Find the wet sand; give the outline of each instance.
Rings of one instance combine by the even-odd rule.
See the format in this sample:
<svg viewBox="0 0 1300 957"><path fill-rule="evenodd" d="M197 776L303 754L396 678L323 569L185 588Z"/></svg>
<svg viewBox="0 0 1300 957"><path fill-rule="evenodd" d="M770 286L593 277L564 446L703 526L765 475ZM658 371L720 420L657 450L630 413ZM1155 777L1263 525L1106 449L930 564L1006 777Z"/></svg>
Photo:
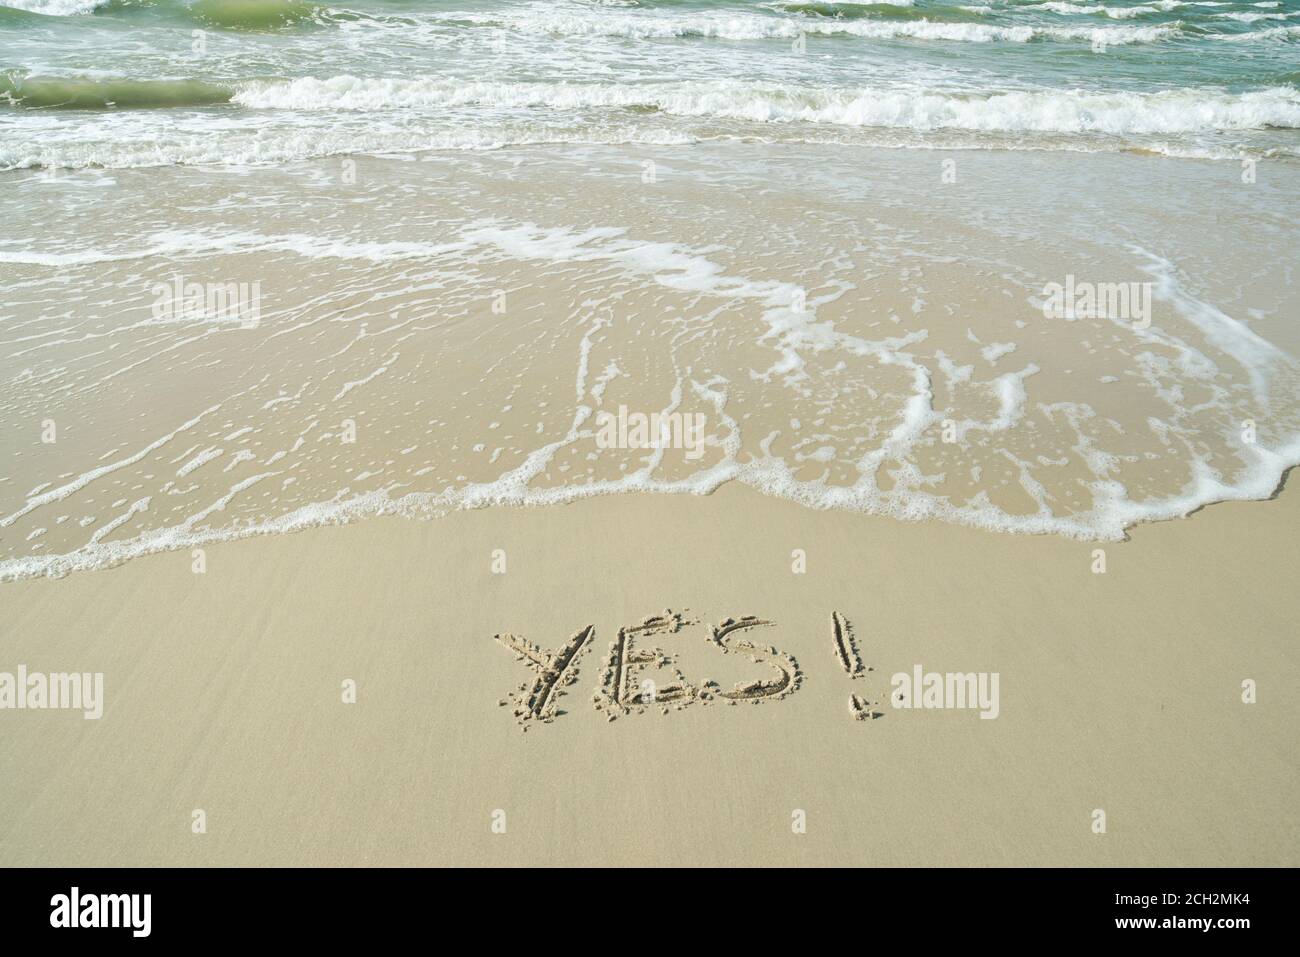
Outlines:
<svg viewBox="0 0 1300 957"><path fill-rule="evenodd" d="M729 484L710 496L610 496L553 508L473 510L422 523L393 518L210 546L202 575L187 551L148 556L112 569L3 585L5 653L0 669L103 671L106 701L101 721L63 710L0 713L0 863L7 865L415 864L1296 865L1300 657L1294 638L1295 539L1300 498L1210 507L1185 520L1137 527L1128 542L1101 545L810 510ZM975 710L904 710L890 704L890 676L919 666L937 671L999 674L999 716L983 721ZM601 664L621 632L670 609L683 624L639 638L641 676L667 688L685 676L695 696L612 707ZM545 672L493 638L509 632L551 653L591 628L543 713L520 720L516 695ZM793 691L731 705L716 692L779 682L781 670L713 643L720 622L754 615L773 624L730 634L795 661L801 677ZM1242 703L1243 680L1257 682L1257 703ZM852 695L880 714L856 720ZM1094 574L1094 548L1105 548L1106 573ZM194 810L205 812L206 833L193 833ZM1094 833L1095 810L1105 810L1105 834ZM346 681L355 681L356 703L344 703Z"/></svg>

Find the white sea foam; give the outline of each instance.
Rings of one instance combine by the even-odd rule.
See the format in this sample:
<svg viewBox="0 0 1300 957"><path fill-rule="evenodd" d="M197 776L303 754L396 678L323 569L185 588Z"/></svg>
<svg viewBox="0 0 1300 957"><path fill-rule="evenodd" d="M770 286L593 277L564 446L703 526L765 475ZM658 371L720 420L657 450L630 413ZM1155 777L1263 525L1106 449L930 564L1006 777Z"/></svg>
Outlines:
<svg viewBox="0 0 1300 957"><path fill-rule="evenodd" d="M724 118L764 123L794 122L914 130L1019 131L1071 133L1164 134L1216 130L1245 130L1265 127L1300 128L1300 91L1283 87L1239 93L1192 89L1151 92L1092 92L1073 90L1028 90L983 95L917 91L818 88L725 81L700 81L623 84L460 82L432 78L400 79L341 77L249 83L234 95L235 103L265 109L374 111L397 108L452 108L472 106L515 109L542 106L560 110L650 108L675 116Z"/></svg>
<svg viewBox="0 0 1300 957"><path fill-rule="evenodd" d="M502 147L569 143L674 145L753 135L795 142L867 142L871 145L956 148L1111 150L1135 147L1176 156L1239 157L1258 140L1285 155L1296 152L1285 136L1262 137L1264 131L1300 128L1300 92L1283 86L1233 93L1211 87L1142 92L1032 89L979 91L914 85L847 87L732 80L605 82L460 81L428 76L393 78L343 75L325 78L251 81L238 85L232 103L243 113L214 138L207 116L180 117L162 131L140 113L53 118L47 113L11 114L9 134L0 141L0 170L30 167L142 167L177 164L254 165L350 153L393 154L435 150L488 150ZM0 240L0 262L35 263L39 252L8 250ZM1239 130L1254 140L1201 142L1197 136ZM364 114L401 113L401 123L372 121ZM339 116L337 122L321 123L326 114Z"/></svg>
<svg viewBox="0 0 1300 957"><path fill-rule="evenodd" d="M220 448L210 447L201 452L178 469L176 473L176 477L184 477L208 462L218 457L223 454L224 450Z"/></svg>
<svg viewBox="0 0 1300 957"><path fill-rule="evenodd" d="M1152 13L1165 8L1154 6L1142 5L1130 7L1110 7L1100 4L1080 4L1058 0L1051 0L1049 2L1027 5L1028 8L1069 15L1100 15L1115 19L1131 19L1147 13Z"/></svg>
<svg viewBox="0 0 1300 957"><path fill-rule="evenodd" d="M1212 15L1214 19L1224 19L1247 23L1271 20L1284 20L1292 18L1295 14L1283 13L1261 13L1239 12L1227 12Z"/></svg>
<svg viewBox="0 0 1300 957"><path fill-rule="evenodd" d="M1129 7L1115 7L1099 3L1078 3L1067 0L1047 0L1047 2L1019 3L1015 5L1015 9L1022 10L1042 9L1065 14L1098 14L1120 18L1131 17L1141 13L1166 12L1188 8L1233 6L1236 0L1155 0ZM1254 4L1256 6L1276 6L1277 2Z"/></svg>
<svg viewBox="0 0 1300 957"><path fill-rule="evenodd" d="M227 130L218 138L209 133L123 129L121 123L91 133L81 123L86 133L66 142L56 142L38 130L24 140L14 133L0 142L0 171L44 167L83 168L143 168L174 165L208 165L257 166L352 153L395 154L428 151L489 151L505 147L571 144L607 145L636 144L662 146L691 144L696 138L685 132L638 125L553 130L527 123L511 123L474 129L412 128L398 131L372 128L332 129L304 128L293 125L276 129Z"/></svg>
<svg viewBox="0 0 1300 957"><path fill-rule="evenodd" d="M1270 27L1240 34L1228 34L1223 36L1224 40L1234 42L1253 42L1262 40L1275 42L1288 41L1294 38L1300 37L1300 26L1292 25L1284 26Z"/></svg>
<svg viewBox="0 0 1300 957"><path fill-rule="evenodd" d="M506 27L518 32L559 36L604 36L637 39L698 38L735 40L794 39L801 36L848 37L883 40L904 39L978 43L1000 42L1027 43L1036 40L1103 42L1109 45L1154 43L1180 34L1180 24L1089 28L1051 25L1023 25L1003 26L973 23L950 23L923 19L904 21L847 20L801 17L779 18L758 15L711 12L669 13L642 11L630 14L608 12L572 12L532 6L517 14L473 13L459 14L457 18L484 26Z"/></svg>
<svg viewBox="0 0 1300 957"><path fill-rule="evenodd" d="M72 16L90 14L106 0L4 0L3 6L49 16Z"/></svg>
<svg viewBox="0 0 1300 957"><path fill-rule="evenodd" d="M637 492L704 495L733 480L766 494L818 509L844 509L909 521L938 520L994 532L1018 534L1053 534L1090 541L1118 540L1135 524L1180 518L1214 502L1261 500L1274 493L1283 473L1300 463L1300 436L1273 450L1259 446L1245 450L1251 466L1239 481L1228 483L1204 462L1192 462L1193 476L1177 493L1138 502L1128 500L1118 483L1096 483L1097 503L1089 512L1059 518L1046 510L1034 515L1010 515L983 500L957 506L943 497L914 487L883 491L868 481L845 487L830 487L819 482L798 480L789 464L770 455L739 464L729 457L685 480L657 481L642 471L615 480L540 489L528 485L565 441L539 449L519 468L492 482L476 483L441 493L410 493L396 497L387 489L301 506L284 515L236 527L202 528L200 522L229 503L240 492L273 473L262 474L240 483L207 509L174 526L145 530L133 539L109 542L98 539L64 554L30 555L0 561L0 583L107 567L150 554L391 515L422 519L466 509L494 506L549 506L605 495ZM1004 406L1023 401L1015 383L1003 379ZM1011 418L1000 413L998 423Z"/></svg>
<svg viewBox="0 0 1300 957"><path fill-rule="evenodd" d="M61 486L28 498L24 506L17 511L0 520L0 528L8 527L21 517L36 509L54 502L61 501L98 479L120 469L137 463L153 452L165 445L178 434L195 426L206 416L219 407L213 406L183 424L171 432L161 437L127 458L89 470Z"/></svg>
<svg viewBox="0 0 1300 957"><path fill-rule="evenodd" d="M1212 304L1200 300L1188 294L1178 281L1174 264L1147 250L1134 246L1133 251L1146 260L1140 267L1155 280L1154 296L1173 302L1183 317L1199 330L1210 343L1237 362L1250 379L1257 403L1265 410L1269 407L1268 382L1277 368L1286 365L1294 366L1295 359L1257 334L1242 322L1228 315Z"/></svg>
<svg viewBox="0 0 1300 957"><path fill-rule="evenodd" d="M1134 502L1119 481L1099 478L1093 485L1093 507L1066 515L1052 512L1046 491L1021 462L1021 484L1039 506L1032 514L1008 514L980 495L959 504L928 489L929 480L909 460L939 417L933 405L933 372L915 353L927 334L921 330L874 342L845 332L817 316L820 301L807 301L798 284L731 274L702 253L672 243L639 241L618 228L544 229L531 224L470 224L456 239L436 246L459 255L477 255L486 249L510 259L606 265L674 292L751 303L766 329L758 336L781 356L766 373L792 384L803 376L804 354L837 351L900 370L911 388L899 401L893 426L857 464L861 478L846 487L796 479L797 463L775 457L765 442L763 454L740 460L740 426L727 412L727 394L718 386L690 382L695 399L710 404L722 434L713 440L721 458L684 479L656 477L657 458L618 479L548 487L533 485L563 449L590 436L582 406L586 365L579 374L579 409L567 433L532 450L522 463L490 481L464 483L441 492L393 493L389 487L306 505L282 515L215 528L204 525L261 480L283 473L265 472L245 478L209 504L168 527L144 530L131 539L109 542L106 535L149 507L149 497L142 498L81 546L63 554L29 555L0 561L0 581L103 566L153 552L386 514L420 517L487 505L545 505L628 491L704 494L731 480L816 508L842 508L912 520L933 518L996 531L1059 534L1084 539L1115 539L1136 522L1178 517L1213 501L1267 498L1286 468L1300 463L1300 436L1292 436L1271 448L1258 444L1239 450L1245 468L1230 481L1199 458L1189 461L1190 479L1175 492ZM1243 368L1262 408L1266 408L1270 378L1281 368L1295 372L1295 360L1217 307L1192 295L1181 285L1175 264L1134 246L1137 264L1156 280L1155 298L1170 304L1203 339ZM959 423L959 435L1009 433L1021 422L1029 403L1027 381L1039 371L1034 363L973 384L971 367L957 368L940 354L936 363L950 384L959 381L987 391L997 406L988 419L966 418ZM54 489L34 491L24 508L0 522L0 527L82 489L108 473L138 462L211 413L215 406L137 452ZM1212 385L1223 374L1208 358L1170 333L1154 327L1133 334L1179 354L1184 372ZM1105 475L1110 456L1081 442L1079 450L1099 476ZM294 237L260 237L263 246L309 253ZM991 343L980 350L990 363L1011 354L1012 343ZM182 473L216 457L211 448L190 459ZM353 386L376 379L397 358L396 354ZM892 486L882 489L875 477L881 468L891 468ZM317 244L344 255L346 244L328 240ZM387 252L402 258L412 251L399 246ZM1084 407L1064 402L1077 415L1088 415ZM356 243L374 256L373 243ZM683 401L680 383L672 406Z"/></svg>

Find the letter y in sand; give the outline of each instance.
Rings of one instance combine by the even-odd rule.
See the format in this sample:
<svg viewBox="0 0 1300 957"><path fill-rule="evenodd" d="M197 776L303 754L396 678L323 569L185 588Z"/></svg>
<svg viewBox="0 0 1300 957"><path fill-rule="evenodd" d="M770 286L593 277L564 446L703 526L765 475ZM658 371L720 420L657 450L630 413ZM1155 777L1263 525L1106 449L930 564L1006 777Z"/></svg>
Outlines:
<svg viewBox="0 0 1300 957"><path fill-rule="evenodd" d="M556 700L563 692L560 686L574 683L577 679L577 659L594 634L594 625L589 625L576 632L557 652L548 652L521 637L507 633L495 635L495 639L533 667L536 673L534 682L521 684L515 697L516 705L513 713L525 731L529 720L551 721L557 715Z"/></svg>

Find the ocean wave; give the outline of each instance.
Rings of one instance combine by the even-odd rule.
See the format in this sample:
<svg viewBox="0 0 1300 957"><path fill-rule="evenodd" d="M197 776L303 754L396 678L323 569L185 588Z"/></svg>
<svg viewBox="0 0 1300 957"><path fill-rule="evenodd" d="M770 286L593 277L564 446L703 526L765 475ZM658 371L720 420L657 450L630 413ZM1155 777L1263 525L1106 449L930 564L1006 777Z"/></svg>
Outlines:
<svg viewBox="0 0 1300 957"><path fill-rule="evenodd" d="M877 3L852 4L840 3L786 3L773 8L780 12L796 14L802 17L823 18L839 22L859 20L884 20L946 22L977 22L984 14L969 7L941 4L931 4L919 10L910 2L903 4Z"/></svg>
<svg viewBox="0 0 1300 957"><path fill-rule="evenodd" d="M532 9L522 14L476 13L458 15L456 22L488 27L505 27L518 32L572 37L597 36L645 39L692 38L737 40L796 39L802 36L836 36L875 39L906 39L980 43L999 42L1026 43L1037 40L1100 42L1113 46L1162 41L1180 35L1184 26L1179 22L1149 26L1083 27L1029 25L1002 26L978 23L948 23L923 19L908 21L848 20L818 17L776 18L767 16L702 13L687 15L603 14L597 15Z"/></svg>
<svg viewBox="0 0 1300 957"><path fill-rule="evenodd" d="M443 130L435 129L373 130L364 128L332 129L226 130L221 137L196 132L158 134L134 133L113 140L103 137L56 145L39 136L25 142L14 137L0 145L0 171L59 168L68 169L102 168L133 169L178 165L254 167L349 154L387 155L440 151L488 151L511 147L534 147L564 145L610 145L681 146L699 141L688 132L637 125L555 130L526 122L473 129ZM12 254L0 252L0 262L20 262Z"/></svg>
<svg viewBox="0 0 1300 957"><path fill-rule="evenodd" d="M1137 11L1143 14L1154 12L1169 12L1177 10L1189 10L1195 13L1195 8L1228 7L1238 5L1245 5L1259 7L1275 7L1280 5L1276 2L1244 3L1239 0L1153 0L1130 7L1110 7L1100 3L1074 2L1067 0L1039 0L1039 2L1019 3L1010 9L1023 10L1048 9L1063 13L1095 13L1107 11L1106 15L1121 17L1129 15L1128 11Z"/></svg>
<svg viewBox="0 0 1300 957"><path fill-rule="evenodd" d="M220 85L191 81L19 79L16 100L0 76L0 104L37 106L27 123L18 115L0 147L0 170L49 167L144 167L168 165L259 165L354 153L373 154L571 144L638 144L673 146L718 139L948 149L1134 150L1172 156L1220 159L1254 155L1297 156L1297 148L1258 140L1255 131L1300 129L1300 92L1284 85L1245 93L1196 88L1162 92L890 90L698 81L625 84L470 82L432 78L393 79L340 76L326 79L256 80ZM148 107L193 107L161 128ZM114 112L110 115L58 118L59 107ZM211 116L199 109L222 111L222 136L211 136ZM260 110L282 114L271 121Z"/></svg>
<svg viewBox="0 0 1300 957"><path fill-rule="evenodd" d="M1300 37L1300 25L1271 27L1246 33L1223 35L1222 39L1237 42L1270 41L1289 41Z"/></svg>
<svg viewBox="0 0 1300 957"><path fill-rule="evenodd" d="M176 0L5 0L0 9L9 8L50 17L73 17L93 14L110 16L154 12L173 15L188 21L231 30L268 30L303 23L323 20L330 14L327 9L307 0L194 0L188 4Z"/></svg>
<svg viewBox="0 0 1300 957"><path fill-rule="evenodd" d="M764 5L771 9L831 18L852 19L870 16L885 8L902 9L913 8L916 0L902 0L875 2L813 2L813 0L803 0L803 2L784 2Z"/></svg>
<svg viewBox="0 0 1300 957"><path fill-rule="evenodd" d="M76 77L27 77L10 74L0 76L0 103L34 109L140 109L190 107L204 106L229 102L235 87L195 79L165 80L111 79Z"/></svg>
<svg viewBox="0 0 1300 957"><path fill-rule="evenodd" d="M1102 16L1113 19L1135 19L1168 11L1182 4L1171 6L1154 6L1142 5L1130 7L1110 7L1100 4L1081 4L1059 0L1050 0L1050 2L1034 4L1027 8L1065 15L1089 15Z"/></svg>
<svg viewBox="0 0 1300 957"><path fill-rule="evenodd" d="M1274 21L1290 19L1297 15L1292 13L1273 13L1225 12L1211 15L1213 19L1223 19L1246 23L1251 23L1270 20Z"/></svg>
<svg viewBox="0 0 1300 957"><path fill-rule="evenodd" d="M606 108L654 110L677 116L726 118L765 123L798 122L859 127L884 127L917 130L1137 134L1300 127L1300 91L1279 88L1236 94L1197 89L1156 92L1016 91L980 95L939 92L856 89L816 89L722 81L616 85L549 83L468 82L437 79L395 79L342 76L323 80L311 78L246 84L231 98L235 104L260 109L375 111L398 108L484 107L577 109Z"/></svg>
<svg viewBox="0 0 1300 957"><path fill-rule="evenodd" d="M304 0L11 0L0 9L50 16L96 15L129 17L148 14L230 31L272 31L295 26L312 27L362 20L397 27L431 26L441 29L492 28L539 36L655 39L784 40L812 37L978 43L1071 42L1120 46L1157 43L1181 37L1215 40L1274 39L1294 35L1265 30L1222 34L1181 20L1108 26L1043 22L989 23L989 14L1036 12L1066 16L1087 15L1119 20L1146 19L1183 7L1206 7L1220 4L1162 0L1126 7L1058 0L1003 7L934 4L918 9L913 0L867 3L778 2L753 10L629 9L625 7L551 7L532 5L498 11L420 11L417 19L331 8ZM1288 18L1292 14L1224 13L1217 18L1243 23Z"/></svg>
<svg viewBox="0 0 1300 957"><path fill-rule="evenodd" d="M46 16L74 16L90 14L106 0L5 0L4 7L20 10L29 13L40 14Z"/></svg>
<svg viewBox="0 0 1300 957"><path fill-rule="evenodd" d="M217 26L230 29L263 30L295 24L316 19L324 9L304 0L196 0L188 7L196 19Z"/></svg>

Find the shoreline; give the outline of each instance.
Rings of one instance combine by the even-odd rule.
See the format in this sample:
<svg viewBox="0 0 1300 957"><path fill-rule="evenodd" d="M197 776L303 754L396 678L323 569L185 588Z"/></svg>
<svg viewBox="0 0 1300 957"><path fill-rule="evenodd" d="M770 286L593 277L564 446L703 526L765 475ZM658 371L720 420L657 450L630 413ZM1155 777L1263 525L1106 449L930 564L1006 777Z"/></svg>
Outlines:
<svg viewBox="0 0 1300 957"><path fill-rule="evenodd" d="M301 521L294 512L254 528L240 531L222 530L199 534L180 543L142 547L116 559L97 554L74 553L48 557L65 567L42 571L11 573L0 571L0 588L22 582L63 579L69 576L111 570L142 558L274 536L298 534L318 529L342 527L382 519L397 519L410 522L437 521L451 515L493 509L536 509L566 507L589 499L643 495L674 497L685 494L707 499L733 483L764 498L811 510L909 524L934 522L990 535L1054 539L1100 546L1130 542L1135 531L1146 526L1185 521L1208 509L1227 504L1261 504L1279 499L1292 472L1299 464L1284 467L1271 492L1265 496L1222 498L1200 504L1181 514L1162 518L1144 518L1124 527L1122 535L1114 538L1075 536L1053 531L1024 531L985 527L973 522L929 516L908 517L825 505L811 505L791 497L762 492L737 477L725 478L706 492L645 491L634 489L603 490L587 493L576 487L571 497L552 502L501 502L440 508L429 504L405 505L407 497L384 500L378 511ZM130 542L108 542L107 549L137 543ZM410 497L435 498L425 492ZM312 505L303 510L314 511L320 505ZM161 529L160 533L172 533L175 529Z"/></svg>

